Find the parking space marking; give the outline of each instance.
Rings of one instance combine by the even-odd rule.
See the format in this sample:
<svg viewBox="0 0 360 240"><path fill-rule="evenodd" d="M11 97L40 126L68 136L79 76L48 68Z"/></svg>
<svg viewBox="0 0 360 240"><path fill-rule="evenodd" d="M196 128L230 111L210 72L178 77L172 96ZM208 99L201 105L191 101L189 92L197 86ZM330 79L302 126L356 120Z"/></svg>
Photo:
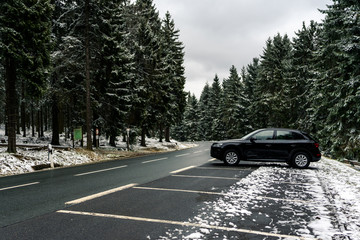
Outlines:
<svg viewBox="0 0 360 240"><path fill-rule="evenodd" d="M13 186L2 188L0 188L0 191L3 191L16 188L24 187L37 184L41 183L39 182L31 182L33 183L29 183L20 185Z"/></svg>
<svg viewBox="0 0 360 240"><path fill-rule="evenodd" d="M207 161L210 162L217 160L216 158L213 158L209 160Z"/></svg>
<svg viewBox="0 0 360 240"><path fill-rule="evenodd" d="M160 161L169 159L167 158L169 157L164 157L166 158L162 158L150 160L142 162L143 164L148 163Z"/></svg>
<svg viewBox="0 0 360 240"><path fill-rule="evenodd" d="M236 171L245 170L243 169L236 168L220 167L197 167L198 169L213 170L221 170L223 171L226 170L224 171L229 170Z"/></svg>
<svg viewBox="0 0 360 240"><path fill-rule="evenodd" d="M170 172L171 174L175 174L180 172L194 168L196 167L194 166L191 166L187 167L177 170Z"/></svg>
<svg viewBox="0 0 360 240"><path fill-rule="evenodd" d="M280 234L265 232L251 230L245 229L217 226L200 223L196 223L184 222L168 220L157 219L138 217L127 216L123 215L107 214L92 212L71 211L67 210L58 210L57 213L77 215L96 217L110 218L115 219L129 220L133 221L146 222L154 223L167 224L182 226L192 227L205 228L224 231L233 232L237 232L257 235L277 237L289 239L310 240L315 240L315 238L309 238L291 235Z"/></svg>
<svg viewBox="0 0 360 240"><path fill-rule="evenodd" d="M72 205L77 204L90 200L97 198L113 193L130 188L135 186L138 184L133 183L131 184L125 185L117 188L111 189L106 191L91 195L85 197L70 201L65 203L67 205Z"/></svg>
<svg viewBox="0 0 360 240"><path fill-rule="evenodd" d="M215 195L220 195L224 196L229 194L226 194L218 192L213 192L199 191L193 190L175 189L161 188L143 187L134 187L134 189L150 190L161 191L168 191L177 192L194 193L204 194Z"/></svg>
<svg viewBox="0 0 360 240"><path fill-rule="evenodd" d="M102 172L108 171L116 169L124 168L128 166L126 165L122 165L124 166L121 166L110 168L100 170L88 172L83 173L74 175L76 177L86 175L97 173Z"/></svg>
<svg viewBox="0 0 360 240"><path fill-rule="evenodd" d="M194 190L176 189L160 188L144 187L138 186L140 187L132 187L135 189L151 190L158 191L168 191L175 192L194 193L203 194L216 195L225 196L240 197L244 197L244 196L232 194L225 193L219 192L214 192L200 191ZM266 200L282 201L293 202L310 203L314 203L313 201L309 201L293 199L289 199L275 198L269 197L257 196L256 199L259 200L268 199Z"/></svg>
<svg viewBox="0 0 360 240"><path fill-rule="evenodd" d="M240 178L235 178L223 177L207 176L202 176L186 175L171 175L174 177L181 177L196 178L206 178L217 179L232 180L240 180Z"/></svg>
<svg viewBox="0 0 360 240"><path fill-rule="evenodd" d="M202 153L203 151L204 150L201 150L193 152L193 154Z"/></svg>
<svg viewBox="0 0 360 240"><path fill-rule="evenodd" d="M189 155L191 153L187 153L183 154L177 155L174 157L180 157Z"/></svg>

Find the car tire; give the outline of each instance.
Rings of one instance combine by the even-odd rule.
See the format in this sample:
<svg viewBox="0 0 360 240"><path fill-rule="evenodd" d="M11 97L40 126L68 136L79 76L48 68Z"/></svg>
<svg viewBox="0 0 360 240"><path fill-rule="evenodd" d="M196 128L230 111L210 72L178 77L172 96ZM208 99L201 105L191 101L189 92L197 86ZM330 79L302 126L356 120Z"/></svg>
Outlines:
<svg viewBox="0 0 360 240"><path fill-rule="evenodd" d="M292 166L294 167L303 169L308 167L310 163L310 159L308 154L304 152L296 152L293 156L292 158L291 165Z"/></svg>
<svg viewBox="0 0 360 240"><path fill-rule="evenodd" d="M224 155L224 163L227 165L233 166L237 165L240 161L240 156L237 151L233 150L227 150Z"/></svg>

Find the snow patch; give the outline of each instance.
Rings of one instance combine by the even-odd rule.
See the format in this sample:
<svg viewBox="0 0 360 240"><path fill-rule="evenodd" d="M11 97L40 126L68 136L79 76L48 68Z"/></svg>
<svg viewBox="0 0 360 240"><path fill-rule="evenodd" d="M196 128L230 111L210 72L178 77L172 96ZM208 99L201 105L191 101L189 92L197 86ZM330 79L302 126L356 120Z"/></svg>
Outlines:
<svg viewBox="0 0 360 240"><path fill-rule="evenodd" d="M360 239L360 172L342 163L324 157L321 161L311 164L311 168L303 170L279 166L268 166L264 165L223 192L226 195L216 200L202 203L198 214L187 221L194 223L234 228L241 228L245 229L252 224L257 224L257 230L271 233L300 236L305 238L330 239ZM205 232L194 227L184 229L168 230L168 235L160 239L220 239L218 230L209 229Z"/></svg>

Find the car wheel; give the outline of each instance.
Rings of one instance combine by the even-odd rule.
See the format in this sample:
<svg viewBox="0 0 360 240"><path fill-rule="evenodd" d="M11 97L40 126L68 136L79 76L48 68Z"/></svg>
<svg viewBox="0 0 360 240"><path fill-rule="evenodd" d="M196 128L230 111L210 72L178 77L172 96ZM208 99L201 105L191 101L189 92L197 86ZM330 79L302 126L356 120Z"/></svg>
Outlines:
<svg viewBox="0 0 360 240"><path fill-rule="evenodd" d="M303 152L298 152L294 154L291 163L291 165L297 168L306 168L308 167L310 163L310 158L309 160L308 154L307 154Z"/></svg>
<svg viewBox="0 0 360 240"><path fill-rule="evenodd" d="M239 154L234 150L227 150L224 155L224 163L227 165L237 165L239 163L240 159Z"/></svg>

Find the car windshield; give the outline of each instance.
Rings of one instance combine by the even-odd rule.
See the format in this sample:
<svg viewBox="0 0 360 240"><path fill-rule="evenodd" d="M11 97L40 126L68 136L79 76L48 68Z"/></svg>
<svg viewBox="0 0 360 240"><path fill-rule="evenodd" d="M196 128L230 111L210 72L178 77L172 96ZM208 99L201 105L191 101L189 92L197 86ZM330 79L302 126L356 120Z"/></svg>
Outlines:
<svg viewBox="0 0 360 240"><path fill-rule="evenodd" d="M257 131L254 131L242 137L240 140L245 140L249 138L249 137L257 132L261 131L259 130L255 130Z"/></svg>

